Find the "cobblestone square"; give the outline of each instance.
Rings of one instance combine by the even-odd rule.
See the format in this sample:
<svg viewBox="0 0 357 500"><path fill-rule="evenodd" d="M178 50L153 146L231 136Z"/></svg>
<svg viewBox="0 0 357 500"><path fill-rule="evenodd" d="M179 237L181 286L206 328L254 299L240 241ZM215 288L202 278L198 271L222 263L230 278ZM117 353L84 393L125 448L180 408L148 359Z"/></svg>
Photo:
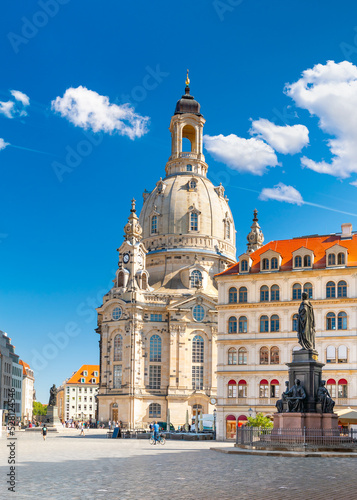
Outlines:
<svg viewBox="0 0 357 500"><path fill-rule="evenodd" d="M151 498L176 500L207 499L211 500L250 499L283 500L292 498L300 500L356 500L357 494L356 458L302 458L229 455L212 451L211 447L227 447L227 443L172 441L167 441L165 446L153 446L146 440L127 439L113 440L105 438L105 431L90 430L85 437L80 437L77 430L67 430L60 433L50 433L45 443L40 433L18 432L16 446L16 493L7 492L6 475L9 471L6 433L1 438L1 498L32 499L38 498L57 499L103 499L138 500Z"/></svg>

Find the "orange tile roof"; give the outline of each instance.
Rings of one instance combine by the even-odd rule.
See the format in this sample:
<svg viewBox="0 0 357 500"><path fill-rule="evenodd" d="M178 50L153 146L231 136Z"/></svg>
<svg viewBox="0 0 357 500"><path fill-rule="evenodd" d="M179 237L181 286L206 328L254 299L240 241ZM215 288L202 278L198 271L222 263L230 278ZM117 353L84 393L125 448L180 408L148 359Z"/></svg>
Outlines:
<svg viewBox="0 0 357 500"><path fill-rule="evenodd" d="M23 367L23 375L26 375L26 368L30 369L30 368L29 364L26 363L21 360L19 360L19 365L20 363Z"/></svg>
<svg viewBox="0 0 357 500"><path fill-rule="evenodd" d="M250 254L252 260L251 273L256 273L260 272L260 256L268 250L272 250L277 252L281 255L282 259L280 271L287 271L292 270L293 258L292 253L302 247L304 247L314 252L314 260L313 269L321 269L326 267L326 250L337 244L348 249L347 267L353 267L357 266L357 234L353 234L351 239L341 239L341 235L332 234L321 236L310 236L295 238L287 240L282 240L272 241L268 243L261 248ZM239 274L239 263L237 263L215 276L223 276Z"/></svg>
<svg viewBox="0 0 357 500"><path fill-rule="evenodd" d="M92 384L91 380L94 378L96 379L96 384L99 384L99 365L90 365L84 364L86 365L82 365L80 369L71 376L66 382L66 384L81 384L81 379L85 377L85 384ZM95 371L98 372L98 377L95 377L94 374ZM84 376L82 372L87 371L87 376Z"/></svg>

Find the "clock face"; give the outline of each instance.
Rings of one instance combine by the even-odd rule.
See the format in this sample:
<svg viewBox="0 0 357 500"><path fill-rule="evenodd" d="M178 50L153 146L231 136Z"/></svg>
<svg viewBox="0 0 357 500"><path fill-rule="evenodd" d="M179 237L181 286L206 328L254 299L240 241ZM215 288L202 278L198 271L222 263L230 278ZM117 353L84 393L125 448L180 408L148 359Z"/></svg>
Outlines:
<svg viewBox="0 0 357 500"><path fill-rule="evenodd" d="M129 258L130 258L128 253L125 253L123 256L123 261L125 264L129 262Z"/></svg>
<svg viewBox="0 0 357 500"><path fill-rule="evenodd" d="M213 405L217 404L216 403L216 399L215 398L211 398L210 403Z"/></svg>
<svg viewBox="0 0 357 500"><path fill-rule="evenodd" d="M138 264L141 265L142 265L143 259L142 260L142 256L143 255L139 254L137 260L138 260Z"/></svg>

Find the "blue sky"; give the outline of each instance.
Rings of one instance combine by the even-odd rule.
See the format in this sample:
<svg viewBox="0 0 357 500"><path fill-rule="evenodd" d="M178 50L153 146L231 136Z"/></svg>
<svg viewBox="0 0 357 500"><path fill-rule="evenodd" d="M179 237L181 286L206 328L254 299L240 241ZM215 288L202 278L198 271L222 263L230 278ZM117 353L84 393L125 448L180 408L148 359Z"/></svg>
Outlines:
<svg viewBox="0 0 357 500"><path fill-rule="evenodd" d="M184 91L186 68L190 68L191 92L199 101L206 123L205 153L211 181L224 183L237 228L237 256L245 251L245 238L251 224L253 209L257 207L266 242L305 234L338 232L343 221L357 226L357 169L354 161L357 145L357 5L351 1L327 1L199 0L186 4L177 1L131 2L76 0L27 1L25 6L8 2L0 22L0 42L2 67L0 89L0 183L1 203L0 232L0 328L8 333L16 347L16 352L35 369L37 398L46 403L52 382L58 385L84 363L99 363L95 307L100 305L102 295L110 288L117 262L116 248L120 245L132 197L142 206L142 191L152 189L161 175L170 154L169 122L176 103Z"/></svg>

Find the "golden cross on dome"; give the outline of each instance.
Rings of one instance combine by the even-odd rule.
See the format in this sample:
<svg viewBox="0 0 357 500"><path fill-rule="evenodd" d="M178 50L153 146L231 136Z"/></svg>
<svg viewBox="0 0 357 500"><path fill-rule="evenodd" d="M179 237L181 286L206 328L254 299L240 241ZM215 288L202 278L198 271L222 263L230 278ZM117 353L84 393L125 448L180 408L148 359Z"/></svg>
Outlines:
<svg viewBox="0 0 357 500"><path fill-rule="evenodd" d="M187 73L186 82L185 81L187 87L188 85L189 87L190 82L189 75L189 69L187 69Z"/></svg>

